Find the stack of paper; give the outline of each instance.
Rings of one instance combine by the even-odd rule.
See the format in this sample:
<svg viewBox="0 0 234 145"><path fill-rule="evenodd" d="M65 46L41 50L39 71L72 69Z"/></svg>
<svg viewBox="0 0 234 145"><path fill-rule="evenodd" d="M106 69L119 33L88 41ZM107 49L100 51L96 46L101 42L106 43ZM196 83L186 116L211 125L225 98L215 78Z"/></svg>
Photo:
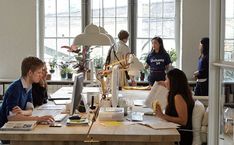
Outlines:
<svg viewBox="0 0 234 145"><path fill-rule="evenodd" d="M69 126L80 125L89 125L89 120L86 118L83 118L79 119L69 119L67 120L67 124L65 125Z"/></svg>
<svg viewBox="0 0 234 145"><path fill-rule="evenodd" d="M161 106L163 111L166 107L167 103L167 98L169 90L163 86L160 85L156 82L155 82L145 102L145 105L150 108L152 107L152 103L157 100L157 102L158 100Z"/></svg>

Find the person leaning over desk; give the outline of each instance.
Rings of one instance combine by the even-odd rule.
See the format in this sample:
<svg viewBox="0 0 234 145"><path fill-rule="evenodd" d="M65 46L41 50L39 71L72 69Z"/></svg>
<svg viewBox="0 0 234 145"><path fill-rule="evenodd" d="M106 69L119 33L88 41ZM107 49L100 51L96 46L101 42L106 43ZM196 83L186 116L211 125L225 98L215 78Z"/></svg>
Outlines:
<svg viewBox="0 0 234 145"><path fill-rule="evenodd" d="M42 76L39 82L40 83L33 83L32 86L32 90L33 106L35 107L39 106L43 104L47 103L48 95L47 88L47 84L46 80L47 76L47 68L45 62L43 63Z"/></svg>
<svg viewBox="0 0 234 145"><path fill-rule="evenodd" d="M181 126L178 130L181 136L181 138L180 145L191 145L193 140L193 132L191 131L184 131L187 130L192 130L192 114L194 106L194 101L192 97L192 93L188 84L188 82L186 76L183 71L182 71L178 69L172 69L167 73L166 80L164 81L159 82L159 84L165 86L169 91L168 98L167 96L167 101L168 103L166 107L165 114L162 112L160 105L156 105L156 116L157 116L165 120L176 123L181 125Z"/></svg>
<svg viewBox="0 0 234 145"><path fill-rule="evenodd" d="M32 101L32 83L37 83L40 81L42 73L43 63L39 58L35 57L27 57L23 59L21 66L21 78L17 80L10 84L4 96L2 105L0 107L0 127L2 127L6 122L11 121L28 121L26 120L44 121L50 122L54 121L53 117L48 115L49 116L32 116L33 106ZM6 141L1 141L4 143L9 143Z"/></svg>
<svg viewBox="0 0 234 145"><path fill-rule="evenodd" d="M150 73L148 77L148 78L149 83L152 87L154 83L156 81L164 81L165 79L165 71L170 69L171 64L171 60L169 55L166 51L164 47L162 38L158 37L153 37L151 41L152 45L152 49L150 53L149 53L147 57L146 62L145 68L147 69L150 68Z"/></svg>

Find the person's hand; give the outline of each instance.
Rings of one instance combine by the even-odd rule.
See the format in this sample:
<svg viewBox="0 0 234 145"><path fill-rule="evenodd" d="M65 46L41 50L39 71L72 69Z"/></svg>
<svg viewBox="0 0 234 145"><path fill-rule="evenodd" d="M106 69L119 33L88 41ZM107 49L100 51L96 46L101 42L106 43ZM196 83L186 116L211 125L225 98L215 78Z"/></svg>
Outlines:
<svg viewBox="0 0 234 145"><path fill-rule="evenodd" d="M161 106L157 104L156 108L156 112L155 113L157 117L164 119L164 115L162 111Z"/></svg>
<svg viewBox="0 0 234 145"><path fill-rule="evenodd" d="M137 82L134 80L132 80L131 83L132 86L137 86Z"/></svg>
<svg viewBox="0 0 234 145"><path fill-rule="evenodd" d="M49 115L47 115L39 117L37 121L40 122L45 122L50 123L54 122L54 120L53 116Z"/></svg>
<svg viewBox="0 0 234 145"><path fill-rule="evenodd" d="M18 106L14 106L16 107L13 107L12 112L13 113L17 114L21 114L24 115L24 111Z"/></svg>

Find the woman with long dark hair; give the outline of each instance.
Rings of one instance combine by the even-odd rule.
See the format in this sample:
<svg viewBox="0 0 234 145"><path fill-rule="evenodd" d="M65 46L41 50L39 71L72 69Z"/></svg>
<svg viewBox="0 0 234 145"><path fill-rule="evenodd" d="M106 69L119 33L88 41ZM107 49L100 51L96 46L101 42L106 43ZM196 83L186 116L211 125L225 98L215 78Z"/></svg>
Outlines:
<svg viewBox="0 0 234 145"><path fill-rule="evenodd" d="M205 37L201 39L199 48L200 54L198 61L198 70L194 72L194 79L195 77L197 81L195 89L195 95L198 96L208 96L208 87L209 69L209 38Z"/></svg>
<svg viewBox="0 0 234 145"><path fill-rule="evenodd" d="M165 71L169 69L171 62L169 54L166 51L164 47L162 38L158 37L153 37L151 41L152 45L152 49L150 53L148 55L146 60L146 64L145 69L150 68L150 73L148 79L150 85L153 86L154 82L157 81L164 81L165 79Z"/></svg>
<svg viewBox="0 0 234 145"><path fill-rule="evenodd" d="M167 96L168 103L166 109L165 114L163 114L160 106L158 104L156 111L156 116L157 116L168 121L176 123L181 125L181 127L177 130L180 132L181 138L180 145L191 145L193 140L193 133L186 130L192 130L192 114L194 105L194 101L192 97L192 95L186 76L183 71L182 71L178 69L173 69L167 73L167 75L166 79L163 84L169 91L168 98Z"/></svg>

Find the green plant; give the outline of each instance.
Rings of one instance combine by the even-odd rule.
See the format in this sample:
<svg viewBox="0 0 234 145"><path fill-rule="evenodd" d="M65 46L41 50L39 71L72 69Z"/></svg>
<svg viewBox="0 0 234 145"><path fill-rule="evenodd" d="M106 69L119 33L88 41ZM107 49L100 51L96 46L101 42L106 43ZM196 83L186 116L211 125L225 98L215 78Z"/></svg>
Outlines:
<svg viewBox="0 0 234 145"><path fill-rule="evenodd" d="M140 62L142 62L144 66L146 65L146 61L148 54L149 53L143 53L140 58ZM145 74L147 77L148 75L149 72L147 71L149 70L144 68L141 72Z"/></svg>
<svg viewBox="0 0 234 145"><path fill-rule="evenodd" d="M172 47L172 49L168 51L168 53L171 59L172 63L175 62L176 62L177 58L176 49L173 49Z"/></svg>
<svg viewBox="0 0 234 145"><path fill-rule="evenodd" d="M103 66L103 57L97 57L99 58L94 58L94 65L96 69L101 69Z"/></svg>
<svg viewBox="0 0 234 145"><path fill-rule="evenodd" d="M66 62L61 62L59 66L60 70L61 75L62 74L66 74L67 73L69 64Z"/></svg>
<svg viewBox="0 0 234 145"><path fill-rule="evenodd" d="M51 70L54 70L57 65L57 61L56 58L53 58L53 59L49 61L49 65Z"/></svg>

